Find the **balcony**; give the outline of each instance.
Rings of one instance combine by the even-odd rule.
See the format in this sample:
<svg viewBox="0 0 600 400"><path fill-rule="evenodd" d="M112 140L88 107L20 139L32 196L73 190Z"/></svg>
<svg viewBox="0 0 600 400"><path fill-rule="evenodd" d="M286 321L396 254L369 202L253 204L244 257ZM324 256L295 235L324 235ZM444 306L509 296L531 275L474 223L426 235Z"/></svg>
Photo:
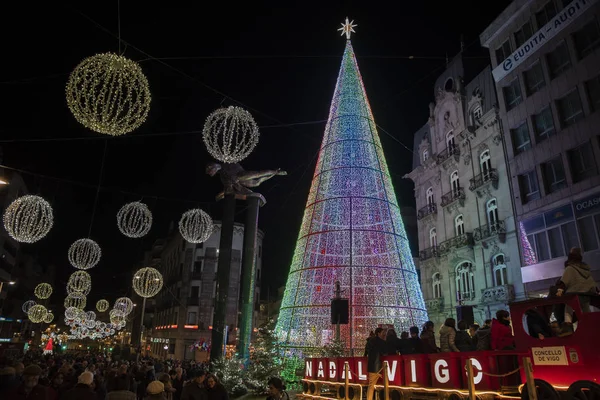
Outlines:
<svg viewBox="0 0 600 400"><path fill-rule="evenodd" d="M431 312L439 312L443 311L444 305L444 299L442 298L436 298L434 299L430 299L425 301L425 305L428 311Z"/></svg>
<svg viewBox="0 0 600 400"><path fill-rule="evenodd" d="M499 236L500 242L504 243L506 238L505 222L502 219L501 221L497 221L491 224L487 224L478 228L474 229L473 237L475 241L479 241L487 239L495 236Z"/></svg>
<svg viewBox="0 0 600 400"><path fill-rule="evenodd" d="M430 247L420 251L419 255L421 262L435 257L440 257L450 252L454 248L460 248L468 246L472 247L474 243L473 240L473 235L470 233L464 233L466 234L459 235L440 243L439 245Z"/></svg>
<svg viewBox="0 0 600 400"><path fill-rule="evenodd" d="M419 256L421 261L424 261L431 258L439 256L438 255L438 248L437 246L433 246L425 249L419 252Z"/></svg>
<svg viewBox="0 0 600 400"><path fill-rule="evenodd" d="M455 145L455 146L448 147L441 152L437 154L437 162L444 165L444 167L446 167L448 161L452 162L453 159L455 161L454 162L458 163L460 159L460 149L459 147Z"/></svg>
<svg viewBox="0 0 600 400"><path fill-rule="evenodd" d="M441 201L441 206L446 207L451 205L458 201L461 207L464 207L465 193L463 188L459 187L459 188L451 190L451 191L443 195Z"/></svg>
<svg viewBox="0 0 600 400"><path fill-rule="evenodd" d="M419 220L432 215L436 215L437 213L437 207L435 203L430 203L418 210L417 219Z"/></svg>
<svg viewBox="0 0 600 400"><path fill-rule="evenodd" d="M487 172L479 174L470 180L470 184L469 188L472 192L476 192L479 197L483 197L490 184L491 184L494 189L498 189L498 184L499 178L498 173L496 169L492 168Z"/></svg>
<svg viewBox="0 0 600 400"><path fill-rule="evenodd" d="M513 285L502 285L498 286L489 288L482 290L482 304L504 303L512 302L515 298L514 288Z"/></svg>

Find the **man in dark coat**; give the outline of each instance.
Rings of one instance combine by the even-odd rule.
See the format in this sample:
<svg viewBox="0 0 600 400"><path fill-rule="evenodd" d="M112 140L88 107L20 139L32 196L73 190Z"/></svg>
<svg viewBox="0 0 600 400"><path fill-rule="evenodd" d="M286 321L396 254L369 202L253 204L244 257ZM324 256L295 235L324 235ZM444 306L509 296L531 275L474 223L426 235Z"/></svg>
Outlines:
<svg viewBox="0 0 600 400"><path fill-rule="evenodd" d="M51 400L51 395L49 390L45 387L38 384L39 378L42 373L42 369L37 365L30 365L23 370L23 382L17 387L7 394L6 399L17 400Z"/></svg>
<svg viewBox="0 0 600 400"><path fill-rule="evenodd" d="M205 371L192 370L189 375L191 379L183 388L181 396L181 400L208 400L207 392L203 385L206 375Z"/></svg>
<svg viewBox="0 0 600 400"><path fill-rule="evenodd" d="M64 393L61 400L100 400L97 395L92 388L92 385L94 381L94 377L92 373L87 371L80 374L78 378L78 382L74 388Z"/></svg>
<svg viewBox="0 0 600 400"><path fill-rule="evenodd" d="M369 384L367 392L367 400L372 400L376 384L381 374L382 365L381 356L386 355L387 349L387 344L384 339L386 336L386 330L380 327L375 330L375 336L368 341L367 346L368 368L368 378Z"/></svg>

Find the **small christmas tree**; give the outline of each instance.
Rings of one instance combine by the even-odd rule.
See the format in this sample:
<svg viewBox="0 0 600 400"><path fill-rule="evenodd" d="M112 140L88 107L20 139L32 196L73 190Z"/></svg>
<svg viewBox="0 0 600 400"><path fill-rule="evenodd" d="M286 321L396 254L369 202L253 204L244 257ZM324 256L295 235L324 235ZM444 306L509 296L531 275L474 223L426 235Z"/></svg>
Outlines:
<svg viewBox="0 0 600 400"><path fill-rule="evenodd" d="M537 258L535 252L532 247L528 239L523 223L521 221L519 222L520 236L523 254L525 265L532 265L537 263Z"/></svg>
<svg viewBox="0 0 600 400"><path fill-rule="evenodd" d="M277 339L274 332L275 324L272 319L268 324L258 330L258 335L251 348L250 361L247 371L246 377L246 381L249 387L257 394L263 394L267 393L267 383L270 378L281 374L282 368L281 355Z"/></svg>
<svg viewBox="0 0 600 400"><path fill-rule="evenodd" d="M237 358L226 358L224 357L212 362L211 369L219 379L228 392L233 398L241 396L247 393L247 389L244 383L244 370L243 361Z"/></svg>
<svg viewBox="0 0 600 400"><path fill-rule="evenodd" d="M333 339L329 344L325 345L321 351L321 355L328 358L345 357L345 343L341 340Z"/></svg>

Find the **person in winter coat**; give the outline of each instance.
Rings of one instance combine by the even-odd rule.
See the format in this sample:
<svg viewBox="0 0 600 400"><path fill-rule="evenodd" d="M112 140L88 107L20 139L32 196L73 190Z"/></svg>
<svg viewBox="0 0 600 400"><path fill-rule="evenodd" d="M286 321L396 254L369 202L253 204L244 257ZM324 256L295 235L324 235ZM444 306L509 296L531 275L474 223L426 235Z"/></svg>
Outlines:
<svg viewBox="0 0 600 400"><path fill-rule="evenodd" d="M478 329L473 337L474 346L476 351L486 351L491 349L491 326L492 320L487 320L485 321L483 326Z"/></svg>
<svg viewBox="0 0 600 400"><path fill-rule="evenodd" d="M94 391L92 387L94 380L94 376L91 372L87 371L80 374L78 378L78 382L74 388L64 393L60 400L79 400L83 399L88 400L100 400L96 393Z"/></svg>
<svg viewBox="0 0 600 400"><path fill-rule="evenodd" d="M376 384L381 374L382 365L381 356L387 355L387 344L384 339L386 336L386 332L383 328L379 327L374 330L375 336L369 339L367 346L367 353L368 361L367 365L369 385L367 391L367 400L372 400L374 393Z"/></svg>
<svg viewBox="0 0 600 400"><path fill-rule="evenodd" d="M467 352L473 350L473 341L467 330L468 326L467 322L461 319L458 323L458 331L456 332L455 343L456 346L460 352Z"/></svg>
<svg viewBox="0 0 600 400"><path fill-rule="evenodd" d="M550 337L551 335L549 324L542 314L535 308L526 311L526 322L530 336L543 340L547 337Z"/></svg>
<svg viewBox="0 0 600 400"><path fill-rule="evenodd" d="M514 339L510 322L510 316L508 311L504 310L498 310L496 313L496 319L492 320L491 335L491 350L507 350L514 349Z"/></svg>
<svg viewBox="0 0 600 400"><path fill-rule="evenodd" d="M229 400L228 394L226 388L221 384L216 376L212 374L208 374L206 380L206 388L208 400Z"/></svg>
<svg viewBox="0 0 600 400"><path fill-rule="evenodd" d="M410 333L410 337L405 338L401 336L400 343L400 354L404 355L407 354L420 354L424 353L423 348L423 343L419 336L419 327L414 326L409 329Z"/></svg>
<svg viewBox="0 0 600 400"><path fill-rule="evenodd" d="M431 321L427 321L424 325L420 338L421 338L423 346L423 353L437 353L439 350L436 344L435 338L434 327L434 323Z"/></svg>
<svg viewBox="0 0 600 400"><path fill-rule="evenodd" d="M459 350L455 344L456 332L456 328L455 330L456 323L455 319L451 318L447 318L439 332L440 336L440 352L458 352Z"/></svg>
<svg viewBox="0 0 600 400"><path fill-rule="evenodd" d="M268 382L268 391L269 395L266 400L290 400L289 394L285 391L286 387L281 379L277 377L272 377Z"/></svg>
<svg viewBox="0 0 600 400"><path fill-rule="evenodd" d="M400 339L398 338L396 333L394 329L389 329L387 330L386 339L387 350L386 354L389 355L396 355L398 352L400 348Z"/></svg>
<svg viewBox="0 0 600 400"><path fill-rule="evenodd" d="M600 293L591 274L591 270L589 265L583 262L580 248L572 248L565 263L565 270L561 278L558 286L557 295L559 296L565 293L573 293L584 294L578 296L582 312L586 313L590 311L590 299L589 295L594 295Z"/></svg>

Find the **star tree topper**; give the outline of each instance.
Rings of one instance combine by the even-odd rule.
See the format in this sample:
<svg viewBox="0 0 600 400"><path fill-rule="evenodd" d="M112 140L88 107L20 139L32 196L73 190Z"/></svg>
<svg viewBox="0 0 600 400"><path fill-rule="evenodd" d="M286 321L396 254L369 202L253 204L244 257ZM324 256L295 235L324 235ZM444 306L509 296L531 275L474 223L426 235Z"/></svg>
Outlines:
<svg viewBox="0 0 600 400"><path fill-rule="evenodd" d="M342 37L345 33L347 39L349 40L351 35L351 33L356 33L354 29L357 25L355 25L353 20L351 21L350 22L347 16L344 23L341 23L342 27L338 29L338 31L342 31L341 35Z"/></svg>

